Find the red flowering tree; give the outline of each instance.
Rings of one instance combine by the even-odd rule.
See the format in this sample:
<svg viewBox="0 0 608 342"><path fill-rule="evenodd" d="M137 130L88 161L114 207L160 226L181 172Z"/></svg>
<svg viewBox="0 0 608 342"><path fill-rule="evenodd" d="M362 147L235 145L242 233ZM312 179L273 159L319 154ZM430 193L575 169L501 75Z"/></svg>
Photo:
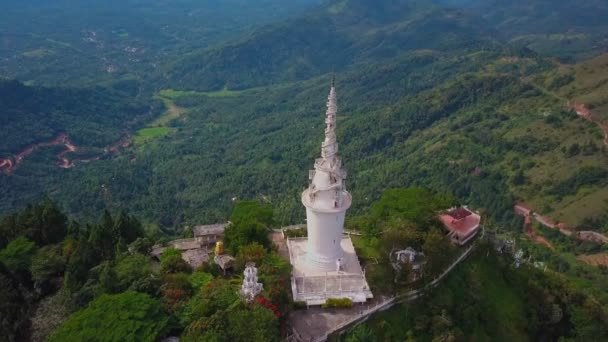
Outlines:
<svg viewBox="0 0 608 342"><path fill-rule="evenodd" d="M161 292L165 305L169 311L173 312L181 304L186 302L190 299L192 292L191 284L187 275L182 273L176 274L167 274L164 278L164 283L161 287Z"/></svg>

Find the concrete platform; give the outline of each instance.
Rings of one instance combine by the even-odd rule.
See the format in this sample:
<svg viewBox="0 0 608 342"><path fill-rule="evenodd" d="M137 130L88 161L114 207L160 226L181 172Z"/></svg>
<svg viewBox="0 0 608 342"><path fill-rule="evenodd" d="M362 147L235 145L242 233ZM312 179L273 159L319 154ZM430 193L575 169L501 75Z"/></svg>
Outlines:
<svg viewBox="0 0 608 342"><path fill-rule="evenodd" d="M347 236L343 236L341 243L341 247L343 251L343 266L341 271L326 272L318 271L307 262L306 255L307 238L291 238L287 240L287 244L289 252L290 262L293 266L292 277L292 292L294 301L301 301L305 302L309 305L323 305L328 298L349 298L356 303L362 303L373 297L366 280L353 246L351 239Z"/></svg>

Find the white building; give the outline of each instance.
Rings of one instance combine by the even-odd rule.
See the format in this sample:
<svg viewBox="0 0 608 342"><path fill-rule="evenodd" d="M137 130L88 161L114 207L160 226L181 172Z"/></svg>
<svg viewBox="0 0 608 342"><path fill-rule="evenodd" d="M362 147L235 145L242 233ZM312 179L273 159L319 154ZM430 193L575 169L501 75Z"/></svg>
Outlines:
<svg viewBox="0 0 608 342"><path fill-rule="evenodd" d="M307 238L288 238L288 246L293 267L292 289L295 301L305 301L310 305L319 305L324 303L327 298L340 298L347 297L356 302L364 302L372 296L349 236L344 236L343 231L345 213L353 201L345 186L346 171L342 168L341 159L337 156L338 148L335 130L336 126L337 98L333 80L328 98L325 122L325 138L321 147L321 157L315 160L314 169L309 172L310 185L302 194L301 199L307 214Z"/></svg>

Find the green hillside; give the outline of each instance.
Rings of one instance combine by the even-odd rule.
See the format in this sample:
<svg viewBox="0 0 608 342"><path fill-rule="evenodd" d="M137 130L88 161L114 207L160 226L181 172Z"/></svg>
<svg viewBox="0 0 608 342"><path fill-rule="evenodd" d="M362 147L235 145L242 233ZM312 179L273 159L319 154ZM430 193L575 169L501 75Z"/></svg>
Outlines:
<svg viewBox="0 0 608 342"><path fill-rule="evenodd" d="M486 53L453 56L421 51L402 56L388 63L366 66L338 75L338 90L341 112L338 123L338 135L344 160L350 172L349 188L354 195L354 212L366 208L385 188L421 185L440 191L450 191L464 202L489 211L494 218L515 231L521 228L512 221L511 207L517 199L528 201L540 211L576 226L590 219L603 221L605 193L601 179L586 179L586 172L604 172L606 157L596 125L578 118L566 108L565 103L544 92L522 76L548 73L554 66L546 60ZM175 104L187 110L181 118L169 123L174 131L170 137L160 136L146 142L146 149L130 149L114 160L97 163L56 174L70 183L82 179L94 179L97 186L106 185L102 197L96 187L85 189L67 186L55 194L70 209L81 213L81 203L93 203L89 208L127 207L164 226L177 226L186 222L212 222L222 219L232 206L231 198L264 198L275 207L283 223L299 222L304 217L297 196L306 183L306 171L319 152L322 116L329 78L321 77L307 81L272 87L263 87L223 96L191 92L162 92L171 95ZM3 178L8 187L26 188L32 183L47 193L56 189L54 172L40 180ZM579 153L570 153L571 146L581 140L584 135Z"/></svg>
<svg viewBox="0 0 608 342"><path fill-rule="evenodd" d="M80 146L101 148L115 143L132 128L151 120L160 114L161 105L136 96L137 83L116 84L114 89L98 87L84 88L54 88L27 86L13 80L0 80L0 121L7 124L2 124L2 139L0 139L0 158L16 154L31 144L53 139L60 133L67 133L75 144Z"/></svg>
<svg viewBox="0 0 608 342"><path fill-rule="evenodd" d="M27 0L16 2L3 2L0 6L0 34L3 38L0 47L0 76L49 85L97 85L101 82L112 82L118 79L145 79L174 58L190 51L207 47L230 37L235 37L259 25L279 20L319 3L322 0L221 0L180 0L170 1L110 0L103 1L87 0L66 0L50 1Z"/></svg>
<svg viewBox="0 0 608 342"><path fill-rule="evenodd" d="M500 33L503 38L515 46L528 48L543 55L550 56L556 56L568 60L584 60L606 51L608 44L606 37L608 33L608 24L605 19L608 14L608 4L601 0L578 1L570 0L533 0L439 0L453 6L480 17Z"/></svg>
<svg viewBox="0 0 608 342"><path fill-rule="evenodd" d="M171 88L193 90L241 89L281 82L302 80L330 72L343 70L350 66L393 58L406 51L426 49L445 52L495 46L495 42L491 37L491 33L476 18L423 1L398 0L379 3L366 0L330 1L320 9L283 22L264 27L233 41L198 52L194 52L174 61L165 71L161 82L166 82Z"/></svg>
<svg viewBox="0 0 608 342"><path fill-rule="evenodd" d="M374 315L366 322L336 340L348 342L365 341L458 341L463 340L486 341L549 341L564 339L587 341L599 339L605 332L606 318L599 303L591 296L585 294L559 275L530 267L514 268L507 257L494 255L494 251L482 249L471 257L445 280L444 284L428 295L418 300L400 305Z"/></svg>

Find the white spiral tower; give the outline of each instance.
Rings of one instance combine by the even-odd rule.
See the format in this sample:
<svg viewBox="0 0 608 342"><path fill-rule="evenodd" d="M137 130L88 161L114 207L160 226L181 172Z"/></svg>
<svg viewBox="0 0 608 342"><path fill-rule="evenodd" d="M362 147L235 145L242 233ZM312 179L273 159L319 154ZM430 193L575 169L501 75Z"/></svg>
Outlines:
<svg viewBox="0 0 608 342"><path fill-rule="evenodd" d="M309 172L310 185L302 194L301 201L306 208L307 216L307 231L308 235L307 252L307 261L310 267L318 271L334 271L339 267L343 253L341 245L345 213L352 203L352 197L346 190L344 179L346 178L346 171L342 169L341 160L338 156L338 147L335 130L336 126L337 100L335 86L333 79L327 102L325 136L321 150L321 158L316 159L313 170Z"/></svg>

